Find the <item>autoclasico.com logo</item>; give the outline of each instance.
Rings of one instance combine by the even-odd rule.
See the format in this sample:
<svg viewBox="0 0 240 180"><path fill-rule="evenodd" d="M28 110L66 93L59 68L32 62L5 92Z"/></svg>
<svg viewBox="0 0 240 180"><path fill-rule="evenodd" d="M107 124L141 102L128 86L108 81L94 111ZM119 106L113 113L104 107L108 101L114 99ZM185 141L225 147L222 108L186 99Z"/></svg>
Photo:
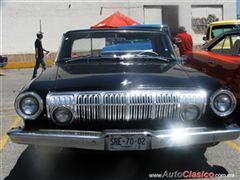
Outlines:
<svg viewBox="0 0 240 180"><path fill-rule="evenodd" d="M189 171L187 170L182 172L176 171L173 172L165 171L162 173L155 173L149 174L149 178L181 178L185 179L194 178L233 178L234 176L234 174L218 174L213 172L201 171Z"/></svg>

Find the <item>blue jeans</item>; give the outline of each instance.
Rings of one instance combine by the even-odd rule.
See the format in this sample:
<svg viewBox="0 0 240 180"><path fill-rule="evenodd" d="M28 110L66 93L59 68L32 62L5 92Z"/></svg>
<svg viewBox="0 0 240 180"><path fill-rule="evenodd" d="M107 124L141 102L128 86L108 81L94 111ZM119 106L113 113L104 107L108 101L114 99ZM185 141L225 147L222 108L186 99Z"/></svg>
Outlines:
<svg viewBox="0 0 240 180"><path fill-rule="evenodd" d="M34 69L32 78L35 78L37 74L37 71L41 63L41 65L43 70L46 70L46 65L44 59L44 57L40 58L37 58L36 61Z"/></svg>

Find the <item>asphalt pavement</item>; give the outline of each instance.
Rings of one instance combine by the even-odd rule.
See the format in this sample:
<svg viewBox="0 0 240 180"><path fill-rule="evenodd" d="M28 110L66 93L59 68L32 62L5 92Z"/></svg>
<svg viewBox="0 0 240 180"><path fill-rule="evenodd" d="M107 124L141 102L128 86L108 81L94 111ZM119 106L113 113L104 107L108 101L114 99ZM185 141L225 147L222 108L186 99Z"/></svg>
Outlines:
<svg viewBox="0 0 240 180"><path fill-rule="evenodd" d="M54 180L69 179L138 179L159 179L159 174L172 175L167 173L182 173L187 171L188 173L199 172L212 172L216 174L224 174L229 176L221 179L240 179L240 137L236 140L227 142L223 142L213 147L209 148L203 156L193 156L190 151L187 153L172 151L168 149L159 151L141 152L103 152L75 150L64 150L61 154L47 157L47 161L41 161L41 156L34 151L30 146L15 144L11 142L6 134L10 127L22 125L21 121L17 116L14 109L14 99L23 86L31 81L32 69L21 69L19 70L0 70L0 125L1 129L0 134L0 157L1 155L0 175L1 179L11 180L15 179L19 180L48 179Z"/></svg>

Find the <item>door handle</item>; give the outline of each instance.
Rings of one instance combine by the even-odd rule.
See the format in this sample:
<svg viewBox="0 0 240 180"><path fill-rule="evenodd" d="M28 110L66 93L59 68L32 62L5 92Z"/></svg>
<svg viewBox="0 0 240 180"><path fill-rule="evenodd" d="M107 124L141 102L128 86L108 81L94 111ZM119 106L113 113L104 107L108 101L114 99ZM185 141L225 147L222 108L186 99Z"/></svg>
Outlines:
<svg viewBox="0 0 240 180"><path fill-rule="evenodd" d="M209 59L208 64L213 64L211 65L215 64L215 62L210 60Z"/></svg>

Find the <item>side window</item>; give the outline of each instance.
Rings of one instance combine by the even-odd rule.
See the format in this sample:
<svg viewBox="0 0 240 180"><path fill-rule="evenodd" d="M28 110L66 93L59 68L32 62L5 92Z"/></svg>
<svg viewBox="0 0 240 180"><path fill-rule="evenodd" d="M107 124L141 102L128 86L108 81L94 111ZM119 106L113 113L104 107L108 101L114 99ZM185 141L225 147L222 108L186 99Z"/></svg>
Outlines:
<svg viewBox="0 0 240 180"><path fill-rule="evenodd" d="M100 54L101 49L105 47L106 43L106 39L104 38L91 38L93 39L87 38L82 38L84 39L79 39L74 41L72 46L71 57L71 58L75 58L83 56L99 56Z"/></svg>
<svg viewBox="0 0 240 180"><path fill-rule="evenodd" d="M231 36L227 36L220 41L213 47L212 48L210 51L218 54L227 55L231 55L232 51L232 43Z"/></svg>
<svg viewBox="0 0 240 180"><path fill-rule="evenodd" d="M232 36L232 45L233 43L232 50L232 56L240 56L240 35L234 35L236 36Z"/></svg>
<svg viewBox="0 0 240 180"><path fill-rule="evenodd" d="M231 37L229 36L228 35L225 39L224 43L222 47L223 50L225 50L229 51L230 50L232 45L231 44Z"/></svg>
<svg viewBox="0 0 240 180"><path fill-rule="evenodd" d="M92 40L92 55L95 56L99 56L101 55L101 51L106 45L106 38L95 38L93 39Z"/></svg>
<svg viewBox="0 0 240 180"><path fill-rule="evenodd" d="M218 54L233 56L240 56L240 35L231 35L227 36L219 42L213 47L212 48L210 51Z"/></svg>
<svg viewBox="0 0 240 180"><path fill-rule="evenodd" d="M80 39L76 40L73 42L71 54L71 58L75 58L77 57L91 55L91 44L90 39Z"/></svg>

